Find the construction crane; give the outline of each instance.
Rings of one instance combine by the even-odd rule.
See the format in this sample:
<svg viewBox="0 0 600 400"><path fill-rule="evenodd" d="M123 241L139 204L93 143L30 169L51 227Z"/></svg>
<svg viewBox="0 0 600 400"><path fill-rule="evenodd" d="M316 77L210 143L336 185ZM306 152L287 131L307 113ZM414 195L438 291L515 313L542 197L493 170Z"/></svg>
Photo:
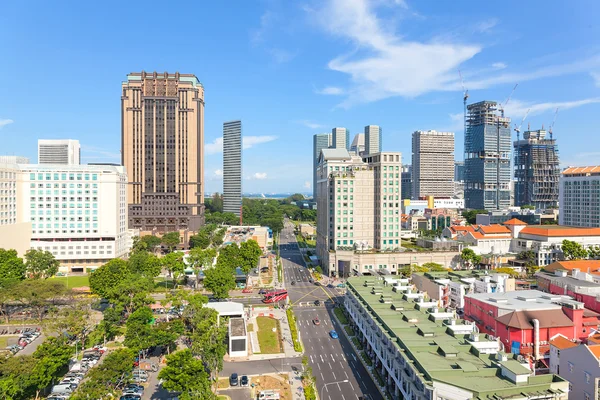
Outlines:
<svg viewBox="0 0 600 400"><path fill-rule="evenodd" d="M528 109L521 122L518 127L517 127L516 123L515 126L514 130L517 134L517 142L519 139L520 131L521 127L524 122L524 121L527 117L531 109Z"/></svg>
<svg viewBox="0 0 600 400"><path fill-rule="evenodd" d="M459 75L463 92L463 104L464 108L463 112L464 124L464 134L466 134L466 124L467 118L466 120L467 104L467 99L469 98L469 94L467 89L465 87L463 78L460 70L458 70Z"/></svg>
<svg viewBox="0 0 600 400"><path fill-rule="evenodd" d="M501 111L501 116L504 117L504 109L510 100L515 91L518 86L518 82L513 88L510 94L502 106L502 103L499 107L500 113Z"/></svg>
<svg viewBox="0 0 600 400"><path fill-rule="evenodd" d="M553 128L555 124L557 116L559 109L560 108L556 108L554 116L553 121L549 128L550 139L552 140L553 138Z"/></svg>

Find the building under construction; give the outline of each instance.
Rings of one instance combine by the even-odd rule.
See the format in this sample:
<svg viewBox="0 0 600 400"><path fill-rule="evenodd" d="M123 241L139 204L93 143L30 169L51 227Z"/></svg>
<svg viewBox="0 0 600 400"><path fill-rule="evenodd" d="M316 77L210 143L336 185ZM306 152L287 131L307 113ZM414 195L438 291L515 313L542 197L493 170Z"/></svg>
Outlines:
<svg viewBox="0 0 600 400"><path fill-rule="evenodd" d="M550 139L546 138L547 133L544 129L535 131L524 131L522 140L518 138L514 143L515 193L515 206L532 205L539 209L557 207L559 196L559 180L560 174L558 149L550 131Z"/></svg>
<svg viewBox="0 0 600 400"><path fill-rule="evenodd" d="M483 101L472 104L467 107L465 138L465 182L464 195L466 208L491 210L506 209L510 206L511 195L510 188L511 177L510 164L511 142L510 118L504 117L503 112L495 101Z"/></svg>

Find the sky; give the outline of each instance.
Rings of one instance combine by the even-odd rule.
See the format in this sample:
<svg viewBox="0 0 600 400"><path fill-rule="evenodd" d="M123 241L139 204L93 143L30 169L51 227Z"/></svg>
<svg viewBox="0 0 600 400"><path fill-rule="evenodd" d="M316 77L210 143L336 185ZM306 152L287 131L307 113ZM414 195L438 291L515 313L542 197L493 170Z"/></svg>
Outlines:
<svg viewBox="0 0 600 400"><path fill-rule="evenodd" d="M0 154L21 155L36 160L38 138L69 138L81 141L83 162L120 162L120 84L130 72L148 71L194 73L205 87L205 192L222 191L222 123L234 119L242 119L244 140L243 163L243 192L312 192L312 136L338 126L349 128L352 136L372 123L383 128L383 151L400 151L407 165L411 159L411 132L431 129L456 132L456 160L463 160L463 81L471 102L493 100L506 103L505 113L518 126L529 109L523 128L539 129L553 123L562 165L600 165L600 24L600 2L593 0L547 0L487 2L477 1L356 0L293 0L179 1L176 8L168 2L6 1L0 7Z"/></svg>

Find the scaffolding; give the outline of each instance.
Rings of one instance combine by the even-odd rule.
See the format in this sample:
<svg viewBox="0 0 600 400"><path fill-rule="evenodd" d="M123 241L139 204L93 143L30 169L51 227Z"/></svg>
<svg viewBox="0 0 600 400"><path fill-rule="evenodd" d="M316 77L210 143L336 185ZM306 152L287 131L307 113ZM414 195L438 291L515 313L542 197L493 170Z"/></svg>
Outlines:
<svg viewBox="0 0 600 400"><path fill-rule="evenodd" d="M522 139L514 142L514 166L515 188L515 206L532 205L539 209L555 208L558 204L559 194L559 183L560 171L558 150L555 138L546 139L547 130L525 131Z"/></svg>

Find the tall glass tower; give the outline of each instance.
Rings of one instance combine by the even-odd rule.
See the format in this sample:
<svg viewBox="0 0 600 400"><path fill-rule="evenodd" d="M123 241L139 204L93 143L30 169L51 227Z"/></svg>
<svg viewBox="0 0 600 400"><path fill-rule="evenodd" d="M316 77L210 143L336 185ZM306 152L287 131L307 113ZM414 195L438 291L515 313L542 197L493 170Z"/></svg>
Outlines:
<svg viewBox="0 0 600 400"><path fill-rule="evenodd" d="M240 120L225 122L223 125L223 211L233 213L239 216L242 203L242 124Z"/></svg>

